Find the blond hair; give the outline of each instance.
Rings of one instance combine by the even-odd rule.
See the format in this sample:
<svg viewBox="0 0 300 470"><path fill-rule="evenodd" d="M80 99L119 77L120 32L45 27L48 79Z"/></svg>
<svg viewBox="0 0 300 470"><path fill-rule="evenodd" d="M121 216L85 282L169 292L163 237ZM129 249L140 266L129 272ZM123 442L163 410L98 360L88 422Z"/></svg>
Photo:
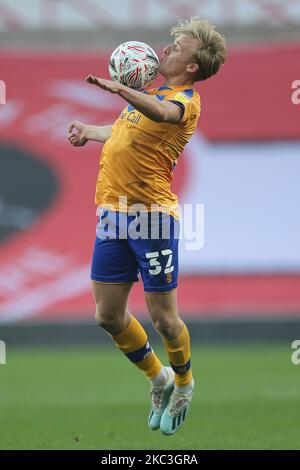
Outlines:
<svg viewBox="0 0 300 470"><path fill-rule="evenodd" d="M197 17L192 17L189 21L185 19L185 22L179 22L179 26L173 26L170 31L171 35L176 37L182 34L186 34L199 40L199 47L196 52L196 62L199 66L199 70L197 74L197 80L202 81L207 79L217 73L226 60L226 45L225 38L215 30L215 26L208 21Z"/></svg>

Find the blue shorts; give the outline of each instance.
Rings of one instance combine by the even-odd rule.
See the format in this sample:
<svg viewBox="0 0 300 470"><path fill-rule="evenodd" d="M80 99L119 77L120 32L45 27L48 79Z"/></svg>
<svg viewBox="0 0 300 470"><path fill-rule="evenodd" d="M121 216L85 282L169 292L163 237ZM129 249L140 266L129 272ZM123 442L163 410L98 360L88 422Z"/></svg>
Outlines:
<svg viewBox="0 0 300 470"><path fill-rule="evenodd" d="M114 211L102 208L96 230L96 237L92 262L91 279L97 282L112 283L135 282L139 280L139 272L142 278L145 292L167 292L177 287L178 269L178 247L180 223L170 215L160 212L135 212L132 216L125 212Z"/></svg>

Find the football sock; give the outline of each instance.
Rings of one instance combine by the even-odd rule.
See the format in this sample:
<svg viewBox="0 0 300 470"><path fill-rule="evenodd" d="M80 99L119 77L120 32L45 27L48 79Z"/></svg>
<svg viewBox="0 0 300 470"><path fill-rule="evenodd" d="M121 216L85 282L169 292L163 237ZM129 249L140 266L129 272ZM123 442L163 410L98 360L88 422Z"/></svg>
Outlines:
<svg viewBox="0 0 300 470"><path fill-rule="evenodd" d="M194 385L192 380L190 383L184 386L179 386L175 385L175 388L174 386L176 392L186 394L191 394L193 393Z"/></svg>
<svg viewBox="0 0 300 470"><path fill-rule="evenodd" d="M180 334L177 338L170 340L164 338L164 343L166 350L168 354L170 364L173 369L175 373L175 387L183 387L191 383L192 379L191 363L190 358L190 339L188 330L185 324Z"/></svg>
<svg viewBox="0 0 300 470"><path fill-rule="evenodd" d="M112 336L117 346L127 357L130 361L136 365L139 369L143 371L148 379L152 380L161 374L163 365L153 351L148 341L147 334L137 319L132 316L131 317L129 325L118 335Z"/></svg>
<svg viewBox="0 0 300 470"><path fill-rule="evenodd" d="M164 366L162 366L160 373L152 379L150 380L153 386L156 387L160 387L164 386L167 382L168 378L168 374Z"/></svg>

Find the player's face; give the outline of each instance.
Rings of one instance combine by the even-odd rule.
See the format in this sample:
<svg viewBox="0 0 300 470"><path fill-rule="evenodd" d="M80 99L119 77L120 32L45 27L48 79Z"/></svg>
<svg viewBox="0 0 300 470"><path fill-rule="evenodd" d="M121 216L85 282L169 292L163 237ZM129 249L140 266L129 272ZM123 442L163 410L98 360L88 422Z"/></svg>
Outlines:
<svg viewBox="0 0 300 470"><path fill-rule="evenodd" d="M175 39L173 44L166 46L163 50L163 54L160 59L160 73L165 77L175 77L183 74L184 72L191 71L190 65L196 63L195 56L196 50L199 45L199 41L196 39L187 35L182 34Z"/></svg>

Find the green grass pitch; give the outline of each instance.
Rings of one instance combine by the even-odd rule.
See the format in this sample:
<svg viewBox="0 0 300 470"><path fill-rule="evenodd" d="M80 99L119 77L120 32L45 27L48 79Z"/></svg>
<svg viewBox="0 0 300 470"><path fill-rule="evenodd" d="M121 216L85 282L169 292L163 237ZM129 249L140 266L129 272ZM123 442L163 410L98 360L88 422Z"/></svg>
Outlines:
<svg viewBox="0 0 300 470"><path fill-rule="evenodd" d="M8 349L7 364L0 366L0 449L200 449L300 449L299 429L300 417L300 367L291 363L291 346L281 345L199 347L194 345L192 351L192 360L196 389L192 407L184 425L175 436L164 436L158 431L154 432L147 429L147 419L149 408L149 385L140 372L112 345L111 349L106 348L26 349ZM165 362L165 352L157 351Z"/></svg>

